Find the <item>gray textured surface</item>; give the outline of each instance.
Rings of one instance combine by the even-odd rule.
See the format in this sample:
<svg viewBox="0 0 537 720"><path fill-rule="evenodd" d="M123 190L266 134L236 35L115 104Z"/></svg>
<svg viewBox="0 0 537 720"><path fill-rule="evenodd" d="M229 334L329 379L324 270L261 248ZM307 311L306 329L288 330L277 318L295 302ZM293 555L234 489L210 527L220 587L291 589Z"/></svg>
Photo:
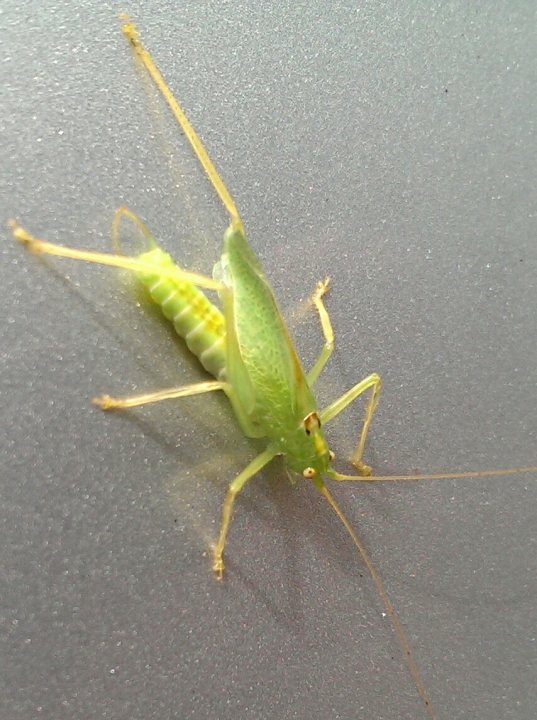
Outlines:
<svg viewBox="0 0 537 720"><path fill-rule="evenodd" d="M154 117L113 14L126 9L138 20L143 36L210 148L243 213L252 245L266 266L306 359L314 357L321 340L314 318L293 312L318 279L329 273L334 280L329 305L338 339L337 353L319 386L323 403L374 369L384 376L385 390L367 454L379 473L535 464L537 412L536 318L536 14L534 2L409 2L325 4L181 3L4 3L2 13L0 217L15 215L36 233L67 244L107 250L112 210L125 203L138 212L184 263L208 271L219 252L218 240L191 230L174 167L193 184L179 134ZM88 403L94 393L151 389L202 377L166 327L134 303L131 290L112 270L30 258L5 235L2 244L2 445L0 630L1 635L0 717L8 719L291 718L415 719L425 715L374 592L338 522L306 483L292 489L275 467L250 486L240 503L230 537L227 580L219 585L211 577L207 547L215 536L225 484L255 451L238 432L224 403L208 398L156 406L125 416L104 416ZM336 487L337 497L369 548L403 620L439 718L533 719L537 702L536 476L400 486ZM336 422L330 434L341 459L350 448L358 410ZM202 182L190 203L201 225L211 216ZM169 164L166 139L175 137L174 161Z"/></svg>

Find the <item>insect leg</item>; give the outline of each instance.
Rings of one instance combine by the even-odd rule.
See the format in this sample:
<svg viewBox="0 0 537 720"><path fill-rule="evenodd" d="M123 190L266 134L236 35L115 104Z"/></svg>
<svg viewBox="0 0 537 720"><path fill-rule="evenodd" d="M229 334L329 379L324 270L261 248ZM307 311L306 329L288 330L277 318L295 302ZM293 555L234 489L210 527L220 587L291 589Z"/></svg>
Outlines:
<svg viewBox="0 0 537 720"><path fill-rule="evenodd" d="M316 289L311 298L311 301L318 312L324 337L325 343L314 365L307 374L308 385L313 386L322 370L332 354L334 347L334 335L332 325L326 308L322 299L328 290L329 286L329 277L323 281L318 283Z"/></svg>
<svg viewBox="0 0 537 720"><path fill-rule="evenodd" d="M224 569L223 554L227 536L231 520L234 502L237 495L242 489L248 480L263 468L278 453L270 446L252 460L247 466L230 484L227 491L222 511L222 519L218 541L213 549L213 569L220 580L222 578Z"/></svg>
<svg viewBox="0 0 537 720"><path fill-rule="evenodd" d="M328 422L336 416L360 395L371 388L372 392L366 410L356 449L353 454L352 459L352 464L356 467L360 474L366 476L371 474L371 468L362 461L362 457L370 425L378 403L382 384L380 376L376 372L367 377L337 399L322 411L320 415L322 423Z"/></svg>
<svg viewBox="0 0 537 720"><path fill-rule="evenodd" d="M242 228L242 222L234 201L208 154L203 144L180 105L169 88L150 54L143 45L135 25L125 14L121 14L120 18L122 22L122 32L132 46L136 56L162 95L187 139L214 189L220 198L230 216L233 226L237 228Z"/></svg>
<svg viewBox="0 0 537 720"><path fill-rule="evenodd" d="M93 403L104 410L133 408L150 403L158 402L163 400L180 398L209 392L217 390L222 390L226 387L226 383L218 381L206 381L167 389L141 395L119 398L104 394L93 399Z"/></svg>
<svg viewBox="0 0 537 720"><path fill-rule="evenodd" d="M154 272L154 266L135 257L81 250L55 244L36 238L19 225L12 219L10 225L15 239L20 242L33 252L74 259L126 269L135 272ZM221 283L203 275L186 271L175 265L168 268L160 268L159 271L163 276L180 281L190 282L194 285L214 290L221 290L223 287Z"/></svg>
<svg viewBox="0 0 537 720"><path fill-rule="evenodd" d="M116 254L122 254L120 238L120 224L123 218L130 220L144 236L148 242L148 245L152 248L156 246L156 243L151 232L145 224L136 214L126 207L120 207L115 211L112 223L111 233L112 237L112 245Z"/></svg>

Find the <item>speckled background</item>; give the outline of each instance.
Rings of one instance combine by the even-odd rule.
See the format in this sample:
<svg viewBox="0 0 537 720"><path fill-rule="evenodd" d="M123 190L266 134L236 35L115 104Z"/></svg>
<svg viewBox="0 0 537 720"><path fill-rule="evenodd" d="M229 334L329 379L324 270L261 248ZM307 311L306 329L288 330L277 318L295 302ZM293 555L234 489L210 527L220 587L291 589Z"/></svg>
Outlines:
<svg viewBox="0 0 537 720"><path fill-rule="evenodd" d="M4 2L2 10L0 218L18 217L29 229L53 241L104 250L110 248L109 229L114 208L128 203L184 265L209 272L218 254L225 220L168 117L137 73L115 16L122 9L137 19L142 35L205 141L242 210L251 243L267 269L307 366L322 343L316 319L300 304L327 273L334 279L328 303L337 336L337 352L318 386L322 405L375 369L386 384L366 456L379 473L493 468L537 463L536 214L537 20L535 2L240 3L236 2ZM239 502L229 541L227 578L219 585L211 577L208 547L216 533L226 484L257 450L241 436L223 399L206 397L148 407L124 416L103 414L89 404L94 394L138 392L197 380L204 376L169 330L114 270L30 257L2 233L2 332L0 375L2 385L0 541L1 719L311 719L415 720L426 716L368 576L338 522L307 482L291 488L277 463L251 484ZM369 549L401 616L439 719L533 720L537 703L537 476L527 476L404 485L340 486L333 491ZM362 407L356 407L328 428L343 469Z"/></svg>

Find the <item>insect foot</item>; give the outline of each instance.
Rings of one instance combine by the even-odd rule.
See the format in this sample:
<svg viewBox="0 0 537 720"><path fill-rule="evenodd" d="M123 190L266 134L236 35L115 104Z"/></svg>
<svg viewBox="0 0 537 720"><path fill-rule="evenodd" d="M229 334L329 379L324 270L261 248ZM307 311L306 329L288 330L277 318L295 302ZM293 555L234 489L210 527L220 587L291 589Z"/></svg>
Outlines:
<svg viewBox="0 0 537 720"><path fill-rule="evenodd" d="M104 410L112 409L118 406L114 399L109 395L103 394L105 395L98 396L92 399L92 403L96 406Z"/></svg>
<svg viewBox="0 0 537 720"><path fill-rule="evenodd" d="M317 284L315 293L316 297L321 298L328 292L330 284L330 277L326 277L324 281L319 281Z"/></svg>
<svg viewBox="0 0 537 720"><path fill-rule="evenodd" d="M13 236L16 240L30 249L30 250L39 251L39 244L37 240L32 236L13 219L8 220L8 225L12 232Z"/></svg>
<svg viewBox="0 0 537 720"><path fill-rule="evenodd" d="M353 461L353 465L357 470L359 474L360 475L366 477L371 475L372 473L372 467L366 464L361 461Z"/></svg>
<svg viewBox="0 0 537 720"><path fill-rule="evenodd" d="M222 580L223 578L224 564L222 554L213 549L213 564L212 568L215 573L218 580Z"/></svg>

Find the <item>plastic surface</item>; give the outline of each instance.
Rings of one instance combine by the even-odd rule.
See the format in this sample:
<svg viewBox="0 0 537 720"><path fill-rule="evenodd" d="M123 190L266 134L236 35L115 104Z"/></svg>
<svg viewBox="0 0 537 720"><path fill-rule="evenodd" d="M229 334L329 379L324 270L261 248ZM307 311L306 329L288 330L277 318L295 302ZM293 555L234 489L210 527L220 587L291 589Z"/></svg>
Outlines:
<svg viewBox="0 0 537 720"><path fill-rule="evenodd" d="M3 3L0 120L3 157L0 178L1 218L15 216L32 232L53 241L106 251L113 210L124 203L136 211L182 265L208 273L219 256L223 231L213 220L210 191L181 156L183 140L163 114L154 113L114 14L128 12L203 139L240 208L249 238L274 286L307 367L323 343L316 316L303 313L300 303L328 273L334 282L327 302L336 334L336 352L318 385L324 405L372 370L383 375L384 390L365 458L379 473L476 469L532 464L537 460L536 213L536 31L534 3L388 3L334 4L162 3ZM336 516L306 481L292 488L277 463L250 484L238 505L229 539L226 579L220 584L211 577L209 545L215 539L226 485L258 450L241 435L224 398L203 396L108 416L89 404L93 395L148 391L205 377L172 332L115 270L29 256L4 232L2 246L2 385L0 543L2 556L0 718L208 719L335 718L412 719L426 717L374 590ZM405 625L439 719L531 720L536 710L537 480L535 476L399 485L331 487L367 546ZM328 428L343 472L362 410L356 406ZM195 189L187 210L182 199L185 186Z"/></svg>

